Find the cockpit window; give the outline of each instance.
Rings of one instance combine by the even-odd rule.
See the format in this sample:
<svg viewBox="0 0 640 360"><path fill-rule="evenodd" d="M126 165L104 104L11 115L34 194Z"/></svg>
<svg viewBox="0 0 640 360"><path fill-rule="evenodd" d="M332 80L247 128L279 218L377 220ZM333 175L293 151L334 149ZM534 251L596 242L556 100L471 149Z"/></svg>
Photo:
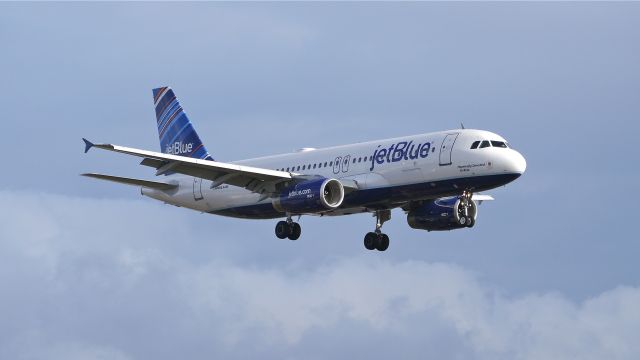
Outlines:
<svg viewBox="0 0 640 360"><path fill-rule="evenodd" d="M506 148L508 147L506 143L501 141L491 141L491 145L494 147L502 148Z"/></svg>
<svg viewBox="0 0 640 360"><path fill-rule="evenodd" d="M484 148L489 147L491 146L489 141L485 140L481 142L480 147L480 148Z"/></svg>
<svg viewBox="0 0 640 360"><path fill-rule="evenodd" d="M476 141L471 145L471 149L476 149L480 143L480 141Z"/></svg>

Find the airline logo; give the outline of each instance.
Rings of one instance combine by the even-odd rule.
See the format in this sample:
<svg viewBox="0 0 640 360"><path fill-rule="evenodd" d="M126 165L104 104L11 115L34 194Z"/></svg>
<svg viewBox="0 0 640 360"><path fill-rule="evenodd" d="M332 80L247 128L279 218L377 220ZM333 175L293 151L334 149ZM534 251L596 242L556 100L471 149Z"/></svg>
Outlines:
<svg viewBox="0 0 640 360"><path fill-rule="evenodd" d="M371 159L371 166L370 171L372 171L376 164L380 164L394 162L412 160L420 158L425 158L429 155L431 148L431 143L427 142L419 144L414 144L413 141L403 141L393 144L388 148L384 148L380 149L381 145L375 150Z"/></svg>
<svg viewBox="0 0 640 360"><path fill-rule="evenodd" d="M312 192L310 188L306 188L308 189L298 190L293 190L289 192L288 197L290 198L300 196L305 196L308 198L309 198L313 197Z"/></svg>
<svg viewBox="0 0 640 360"><path fill-rule="evenodd" d="M192 152L193 148L193 143L184 144L181 142L175 142L175 143L167 145L165 149L165 153L175 155L184 155L189 154Z"/></svg>

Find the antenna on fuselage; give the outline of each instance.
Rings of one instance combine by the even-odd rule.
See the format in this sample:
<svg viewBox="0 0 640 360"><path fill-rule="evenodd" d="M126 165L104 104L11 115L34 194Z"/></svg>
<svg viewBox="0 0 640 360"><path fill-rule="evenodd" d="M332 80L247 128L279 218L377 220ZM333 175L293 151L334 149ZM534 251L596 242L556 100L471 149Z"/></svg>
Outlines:
<svg viewBox="0 0 640 360"><path fill-rule="evenodd" d="M465 129L464 125L461 121L461 125L460 123L461 126L461 129Z"/></svg>

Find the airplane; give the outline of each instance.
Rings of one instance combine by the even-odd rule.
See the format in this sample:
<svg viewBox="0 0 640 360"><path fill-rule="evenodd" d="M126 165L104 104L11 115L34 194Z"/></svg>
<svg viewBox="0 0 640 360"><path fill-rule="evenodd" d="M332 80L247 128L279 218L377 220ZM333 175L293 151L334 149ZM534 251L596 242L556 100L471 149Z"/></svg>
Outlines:
<svg viewBox="0 0 640 360"><path fill-rule="evenodd" d="M330 216L371 213L376 217L375 230L367 233L363 239L366 250L386 251L389 246L389 237L381 231L383 224L391 218L391 209L399 208L405 211L410 228L432 231L472 228L476 222L479 204L493 197L478 193L505 185L519 178L527 168L525 158L510 146L504 138L492 132L465 128L318 149L303 148L295 152L231 162L217 161L210 155L170 87L153 88L153 94L161 152L150 151L110 144L96 144L84 138L86 154L92 147L142 158L141 164L155 169L156 181L87 172L83 176L141 187L142 195L170 204L206 213L246 219L283 219L275 225L276 238L296 240L301 236L301 226L292 219L303 215Z"/></svg>

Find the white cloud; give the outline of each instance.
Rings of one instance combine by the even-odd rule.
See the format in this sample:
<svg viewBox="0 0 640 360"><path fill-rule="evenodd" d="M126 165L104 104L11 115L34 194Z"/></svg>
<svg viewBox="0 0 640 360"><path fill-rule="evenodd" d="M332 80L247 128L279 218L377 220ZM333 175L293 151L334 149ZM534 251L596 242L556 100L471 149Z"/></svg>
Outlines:
<svg viewBox="0 0 640 360"><path fill-rule="evenodd" d="M45 194L14 193L0 191L0 320L0 358L201 358L222 357L313 358L366 356L376 358L399 353L404 358L442 357L530 359L634 359L640 355L640 344L635 340L640 331L640 288L620 286L578 303L558 293L531 294L512 298L478 280L474 273L452 264L413 261L395 262L363 252L361 256L327 261L321 266L258 266L214 255L209 260L196 262L176 251L176 240L191 236L187 212L156 205L148 201L120 201L74 198Z"/></svg>

